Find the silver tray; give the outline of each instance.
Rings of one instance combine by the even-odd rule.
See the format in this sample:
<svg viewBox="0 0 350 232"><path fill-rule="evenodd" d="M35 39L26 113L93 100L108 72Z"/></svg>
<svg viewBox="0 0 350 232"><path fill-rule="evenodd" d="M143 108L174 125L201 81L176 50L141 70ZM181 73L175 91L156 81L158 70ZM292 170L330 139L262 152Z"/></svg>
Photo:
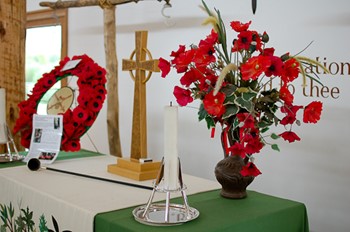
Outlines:
<svg viewBox="0 0 350 232"><path fill-rule="evenodd" d="M0 154L0 163L7 163L21 161L24 159L24 156L20 155L12 155L12 161L10 160L10 156L7 154Z"/></svg>
<svg viewBox="0 0 350 232"><path fill-rule="evenodd" d="M186 212L186 208L182 205L176 204L170 204L169 209L169 221L166 223L165 218L166 204L152 204L148 210L148 214L144 217L143 216L144 210L145 212L146 205L141 206L134 209L132 213L133 213L135 220L143 224L157 226L166 226L179 225L184 223L195 219L199 216L199 212L196 208L188 207L188 212Z"/></svg>

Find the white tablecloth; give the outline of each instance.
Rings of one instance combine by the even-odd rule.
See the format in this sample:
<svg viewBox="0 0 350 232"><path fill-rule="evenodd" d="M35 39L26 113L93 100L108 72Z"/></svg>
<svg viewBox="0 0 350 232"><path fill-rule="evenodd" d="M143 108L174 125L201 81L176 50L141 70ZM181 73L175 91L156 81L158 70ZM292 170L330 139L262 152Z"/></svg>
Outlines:
<svg viewBox="0 0 350 232"><path fill-rule="evenodd" d="M60 230L70 230L74 232L92 232L94 216L98 213L110 211L139 205L146 204L151 193L150 190L137 188L103 181L50 171L50 170L41 169L38 171L31 171L25 166L0 169L0 203L7 204L11 202L17 212L21 208L25 208L28 206L30 210L34 212L34 221L38 227L39 221L39 217L44 214L48 223L49 228L53 228L51 220L51 215L55 217L60 226ZM116 157L107 155L102 156L69 160L57 161L49 167L90 175L148 186L153 186L152 180L139 182L115 175L107 172L107 165L116 163ZM187 195L220 188L217 182L183 174L184 183L187 187L186 191ZM154 201L165 199L165 194L155 194ZM175 194L171 197L179 196Z"/></svg>

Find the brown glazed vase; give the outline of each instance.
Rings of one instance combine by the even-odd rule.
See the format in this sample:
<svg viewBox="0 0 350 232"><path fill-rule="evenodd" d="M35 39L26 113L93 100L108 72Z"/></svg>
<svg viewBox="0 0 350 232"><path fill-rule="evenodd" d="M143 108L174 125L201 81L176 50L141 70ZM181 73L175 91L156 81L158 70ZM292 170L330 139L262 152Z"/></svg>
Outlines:
<svg viewBox="0 0 350 232"><path fill-rule="evenodd" d="M239 173L244 165L244 160L239 156L229 156L218 162L215 168L215 174L217 181L221 184L222 188L220 193L223 197L227 198L236 199L241 199L247 197L246 187L254 180L254 176L248 176L244 177Z"/></svg>

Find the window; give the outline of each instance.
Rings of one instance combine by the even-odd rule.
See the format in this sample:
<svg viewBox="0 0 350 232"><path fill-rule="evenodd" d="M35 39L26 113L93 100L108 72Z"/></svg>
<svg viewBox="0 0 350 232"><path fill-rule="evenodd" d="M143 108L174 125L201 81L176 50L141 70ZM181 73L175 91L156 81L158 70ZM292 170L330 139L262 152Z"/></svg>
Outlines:
<svg viewBox="0 0 350 232"><path fill-rule="evenodd" d="M25 52L26 56L25 61L25 72L26 84L25 89L26 95L30 93L37 80L40 79L45 72L49 72L58 64L60 60L67 56L67 9L54 10L48 9L50 10L42 10L30 12L27 13L26 51ZM46 114L46 103L53 93L62 86L66 86L68 80L64 79L59 83L58 83L45 94L38 107L38 114Z"/></svg>

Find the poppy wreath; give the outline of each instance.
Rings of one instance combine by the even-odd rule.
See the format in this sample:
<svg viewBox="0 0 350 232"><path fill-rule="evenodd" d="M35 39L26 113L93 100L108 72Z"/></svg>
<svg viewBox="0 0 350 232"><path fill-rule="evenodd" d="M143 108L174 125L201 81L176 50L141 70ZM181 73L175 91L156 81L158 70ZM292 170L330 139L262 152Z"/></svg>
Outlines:
<svg viewBox="0 0 350 232"><path fill-rule="evenodd" d="M54 68L51 72L43 74L42 78L39 79L28 96L28 99L19 103L19 116L17 120L13 131L16 135L19 131L21 135L21 143L25 148L29 148L32 134L32 121L33 115L37 113L37 108L40 101L46 92L57 82L69 76L77 76L77 85L79 90L79 94L77 98L77 106L73 109L69 109L60 115L63 115L63 132L60 150L67 151L80 151L80 138L85 134L95 121L106 97L107 92L105 87L106 81L106 70L93 61L90 57L84 54L85 55L75 56L71 59L67 57L60 61L59 65ZM74 68L62 71L63 67L71 60L81 60Z"/></svg>

